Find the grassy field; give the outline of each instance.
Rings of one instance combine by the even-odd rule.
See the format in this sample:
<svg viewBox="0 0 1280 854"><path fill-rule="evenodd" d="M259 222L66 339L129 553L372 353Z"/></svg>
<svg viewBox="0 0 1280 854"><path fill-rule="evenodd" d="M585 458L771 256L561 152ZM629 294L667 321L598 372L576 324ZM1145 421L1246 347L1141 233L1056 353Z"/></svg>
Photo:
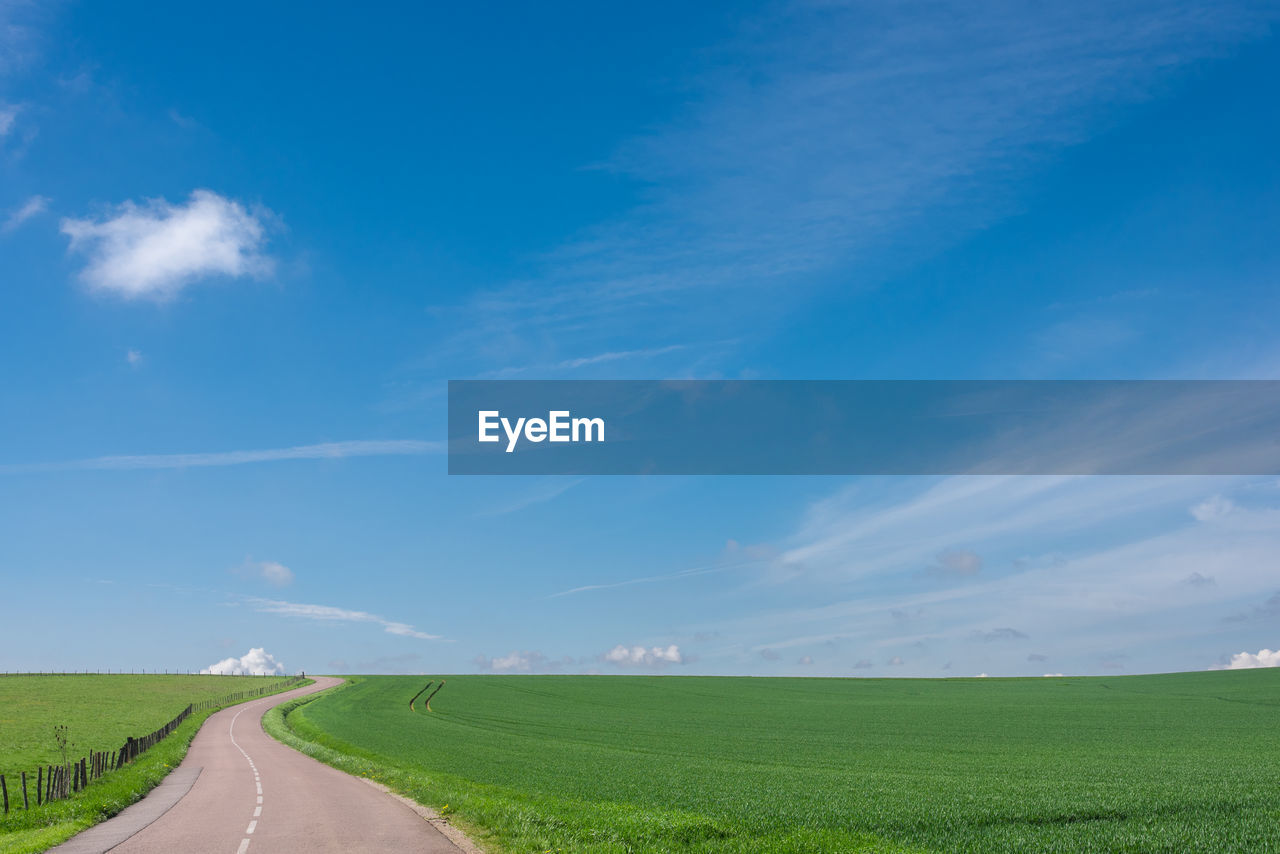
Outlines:
<svg viewBox="0 0 1280 854"><path fill-rule="evenodd" d="M926 680L863 680L601 677L449 677L430 714L409 711L407 701L428 678L358 677L351 685L268 717L272 733L339 767L376 778L457 818L492 850L597 852L1094 851L1280 851L1280 669L1125 677Z"/></svg>
<svg viewBox="0 0 1280 854"><path fill-rule="evenodd" d="M193 715L173 734L123 769L110 772L73 797L34 808L34 777L31 781L32 810L24 812L16 782L22 770L33 774L38 765L59 764L62 758L52 735L55 724L66 724L70 738L69 759L78 759L88 751L118 749L126 737L147 734L172 719L190 703L221 698L236 692L283 684L284 680L246 677L159 675L0 676L0 770L8 779L11 808L9 816L0 816L0 854L15 854L40 851L123 809L155 786L182 759L200 724L215 708Z"/></svg>

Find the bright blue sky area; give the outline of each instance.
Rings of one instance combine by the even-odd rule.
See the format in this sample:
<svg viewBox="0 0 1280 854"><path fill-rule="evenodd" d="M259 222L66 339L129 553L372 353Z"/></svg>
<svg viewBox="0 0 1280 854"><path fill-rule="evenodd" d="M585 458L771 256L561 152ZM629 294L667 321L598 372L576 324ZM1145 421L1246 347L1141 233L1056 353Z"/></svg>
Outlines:
<svg viewBox="0 0 1280 854"><path fill-rule="evenodd" d="M1011 4L696 4L398 7L0 3L0 618L11 641L0 650L0 668L200 668L260 646L291 670L722 673L921 676L1128 672L1209 668L1280 646L1280 488L1274 478L448 478L441 453L448 378L1277 378L1280 305L1280 61L1274 4L1085 3L1049 10Z"/></svg>

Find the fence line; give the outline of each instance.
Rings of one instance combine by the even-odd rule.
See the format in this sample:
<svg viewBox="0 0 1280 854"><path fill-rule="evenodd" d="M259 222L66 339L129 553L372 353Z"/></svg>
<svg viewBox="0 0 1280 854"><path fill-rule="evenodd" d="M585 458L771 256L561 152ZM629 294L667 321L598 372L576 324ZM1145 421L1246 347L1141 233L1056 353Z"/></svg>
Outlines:
<svg viewBox="0 0 1280 854"><path fill-rule="evenodd" d="M172 733L193 713L284 690L305 680L306 676L294 676L280 682L254 689L240 691L190 704L171 720L153 732L137 737L127 737L125 742L118 750L104 751L92 751L80 759L60 765L42 765L36 772L35 798L37 807L54 800L65 799L82 790L92 781L131 762ZM6 775L0 773L0 800L5 815L10 811L10 795ZM29 810L28 773L24 770L20 774L23 808Z"/></svg>

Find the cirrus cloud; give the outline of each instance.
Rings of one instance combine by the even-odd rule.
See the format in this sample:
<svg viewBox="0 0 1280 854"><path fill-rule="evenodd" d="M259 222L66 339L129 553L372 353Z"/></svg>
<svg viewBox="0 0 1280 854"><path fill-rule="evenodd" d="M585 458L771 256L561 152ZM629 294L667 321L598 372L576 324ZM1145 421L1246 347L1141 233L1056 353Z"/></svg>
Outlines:
<svg viewBox="0 0 1280 854"><path fill-rule="evenodd" d="M258 598L251 598L247 600L260 612L313 620L332 622L372 623L382 626L386 633L423 640L440 640L441 636L420 631L409 624L388 619L372 613L323 605L300 603Z"/></svg>

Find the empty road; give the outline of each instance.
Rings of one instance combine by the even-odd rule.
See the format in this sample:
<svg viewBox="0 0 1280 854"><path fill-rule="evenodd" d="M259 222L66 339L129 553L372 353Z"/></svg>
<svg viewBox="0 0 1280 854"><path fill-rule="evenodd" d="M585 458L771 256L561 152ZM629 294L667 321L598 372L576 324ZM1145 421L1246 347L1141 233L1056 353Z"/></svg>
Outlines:
<svg viewBox="0 0 1280 854"><path fill-rule="evenodd" d="M116 854L287 854L291 852L420 852L431 854L457 854L462 850L401 801L355 778L292 750L267 736L260 724L266 710L291 698L339 685L340 679L318 677L313 685L224 709L206 720L174 778L202 769L191 788L174 806L122 842L117 839L141 820L124 814L77 836L59 850L85 852L109 850Z"/></svg>

